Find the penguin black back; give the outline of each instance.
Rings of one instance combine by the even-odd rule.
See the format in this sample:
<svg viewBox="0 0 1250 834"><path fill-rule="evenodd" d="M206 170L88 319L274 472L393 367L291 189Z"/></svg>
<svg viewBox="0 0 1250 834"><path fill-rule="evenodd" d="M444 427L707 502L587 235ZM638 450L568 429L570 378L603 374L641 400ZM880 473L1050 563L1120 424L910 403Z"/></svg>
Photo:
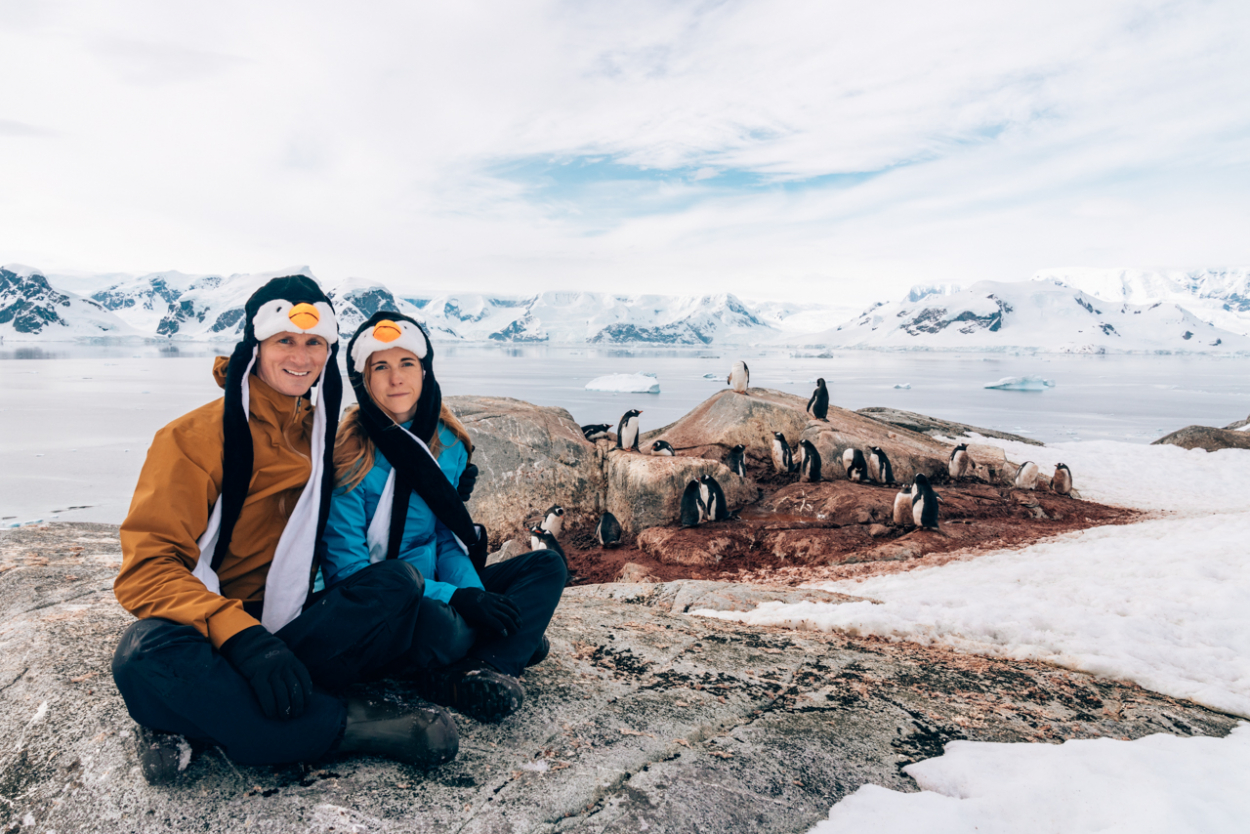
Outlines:
<svg viewBox="0 0 1250 834"><path fill-rule="evenodd" d="M800 479L809 482L820 482L822 462L819 452L811 441L804 439L800 444L802 461Z"/></svg>
<svg viewBox="0 0 1250 834"><path fill-rule="evenodd" d="M847 467L847 475L850 480L858 482L865 482L868 478L868 469L866 459L861 449L856 448L852 450L852 458L850 466Z"/></svg>
<svg viewBox="0 0 1250 834"><path fill-rule="evenodd" d="M817 382L817 386L807 404L807 409L815 418L827 421L827 417L829 401L829 396L824 378L818 378Z"/></svg>
<svg viewBox="0 0 1250 834"><path fill-rule="evenodd" d="M773 445L773 459L775 467L778 472L784 472L788 473L794 471L793 453L783 433L775 431Z"/></svg>
<svg viewBox="0 0 1250 834"><path fill-rule="evenodd" d="M745 445L739 444L732 448L726 461L726 464L731 471L742 477L746 477L745 456Z"/></svg>
<svg viewBox="0 0 1250 834"><path fill-rule="evenodd" d="M894 479L891 463L885 451L879 447L869 447L875 463L870 466L870 471L875 469L874 478L884 484L890 485L894 483Z"/></svg>
<svg viewBox="0 0 1250 834"><path fill-rule="evenodd" d="M717 480L709 474L705 474L699 479L710 497L706 511L711 520L718 521L729 519L733 516L728 509L723 489Z"/></svg>
<svg viewBox="0 0 1250 834"><path fill-rule="evenodd" d="M685 488L681 499L680 510L680 526L685 527L694 527L698 526L706 513L706 509L701 495L700 480L690 480Z"/></svg>
<svg viewBox="0 0 1250 834"><path fill-rule="evenodd" d="M663 440L658 440L653 443L650 451L652 455L669 456L675 456L675 451L671 444Z"/></svg>
<svg viewBox="0 0 1250 834"><path fill-rule="evenodd" d="M912 495L913 519L916 526L935 530L939 528L938 513L938 498L927 478L923 473L918 473L915 477L913 484Z"/></svg>
<svg viewBox="0 0 1250 834"><path fill-rule="evenodd" d="M640 432L638 416L643 412L631 409L623 415L618 425L616 449L630 449L637 452Z"/></svg>
<svg viewBox="0 0 1250 834"><path fill-rule="evenodd" d="M596 537L603 548L614 548L619 546L621 539L621 527L618 520L611 512L605 511L602 516L596 528Z"/></svg>
<svg viewBox="0 0 1250 834"><path fill-rule="evenodd" d="M580 427L585 438L589 441L593 442L599 439L607 438L610 428L610 424L590 424Z"/></svg>

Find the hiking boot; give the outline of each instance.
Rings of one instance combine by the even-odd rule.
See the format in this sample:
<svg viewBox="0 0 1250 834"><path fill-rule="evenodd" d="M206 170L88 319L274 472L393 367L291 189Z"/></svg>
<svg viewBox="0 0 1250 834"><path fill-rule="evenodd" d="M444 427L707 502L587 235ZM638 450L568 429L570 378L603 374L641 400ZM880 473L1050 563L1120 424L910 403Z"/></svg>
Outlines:
<svg viewBox="0 0 1250 834"><path fill-rule="evenodd" d="M550 649L550 640L544 635L539 646L526 664L526 668L534 666L542 662L549 655Z"/></svg>
<svg viewBox="0 0 1250 834"><path fill-rule="evenodd" d="M175 781L179 774L187 768L192 758L192 748L186 739L181 735L159 731L142 725L136 725L135 736L135 747L141 770L146 781L152 785L168 785Z"/></svg>
<svg viewBox="0 0 1250 834"><path fill-rule="evenodd" d="M356 753L383 757L426 768L440 765L454 759L458 751L458 733L453 719L446 710L428 706L407 707L389 702L360 698L351 698L346 701L347 712L344 732L337 748L338 753Z"/></svg>
<svg viewBox="0 0 1250 834"><path fill-rule="evenodd" d="M481 722L496 723L515 712L523 705L525 690L517 679L496 670L482 661L466 658L446 668L426 671L414 677L413 682L420 695L433 703L448 706Z"/></svg>

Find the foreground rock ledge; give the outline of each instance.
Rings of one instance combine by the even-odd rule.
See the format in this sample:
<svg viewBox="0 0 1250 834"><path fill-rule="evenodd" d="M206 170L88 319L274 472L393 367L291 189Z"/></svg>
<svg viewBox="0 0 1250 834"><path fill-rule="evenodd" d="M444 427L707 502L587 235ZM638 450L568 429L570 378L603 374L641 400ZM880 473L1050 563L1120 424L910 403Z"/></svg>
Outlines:
<svg viewBox="0 0 1250 834"><path fill-rule="evenodd" d="M551 629L553 656L527 673L528 702L523 712L494 727L460 718L461 754L454 763L429 773L373 758L277 768L238 768L212 748L196 758L175 787L155 789L142 782L132 750L131 723L110 678L109 662L118 634L133 620L114 602L110 583L120 561L117 528L108 525L60 524L0 532L0 755L0 831L121 832L209 831L355 832L630 832L725 831L806 832L836 802L866 783L914 792L900 766L937 755L949 739L1044 742L1093 737L1135 738L1156 732L1224 736L1238 719L1140 689L1031 663L999 661L905 644L745 626L684 615L691 607L748 608L765 599L797 599L807 592L836 603L839 595L712 582L588 586L568 591ZM413 696L401 686L378 686L378 694L402 700Z"/></svg>

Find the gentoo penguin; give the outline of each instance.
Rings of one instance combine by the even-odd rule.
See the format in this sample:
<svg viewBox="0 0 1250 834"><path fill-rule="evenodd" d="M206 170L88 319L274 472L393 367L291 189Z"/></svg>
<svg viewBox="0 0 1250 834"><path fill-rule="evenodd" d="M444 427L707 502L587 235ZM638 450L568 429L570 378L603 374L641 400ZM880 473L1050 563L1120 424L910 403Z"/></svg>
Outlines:
<svg viewBox="0 0 1250 834"><path fill-rule="evenodd" d="M601 546L609 549L619 546L621 538L621 526L615 516L610 512L605 511L602 516L596 528L595 534Z"/></svg>
<svg viewBox="0 0 1250 834"><path fill-rule="evenodd" d="M668 456L674 456L675 452L672 446L667 441L659 440L652 444L651 451L651 455Z"/></svg>
<svg viewBox="0 0 1250 834"><path fill-rule="evenodd" d="M727 379L727 383L731 386L735 392L745 394L749 383L749 369L744 361L738 360L734 365Z"/></svg>
<svg viewBox="0 0 1250 834"><path fill-rule="evenodd" d="M805 439L800 442L800 480L813 483L821 481L821 456L812 442Z"/></svg>
<svg viewBox="0 0 1250 834"><path fill-rule="evenodd" d="M938 509L939 499L924 474L918 473L914 478L912 493L912 517L914 524L918 527L937 530L939 526L938 519Z"/></svg>
<svg viewBox="0 0 1250 834"><path fill-rule="evenodd" d="M1066 495L1070 494L1073 486L1073 479L1069 467L1063 463L1058 463L1052 479L1052 488L1055 493Z"/></svg>
<svg viewBox="0 0 1250 834"><path fill-rule="evenodd" d="M690 480L683 493L680 506L680 523L682 527L697 527L706 516L706 507L701 496L701 483L697 480Z"/></svg>
<svg viewBox="0 0 1250 834"><path fill-rule="evenodd" d="M1015 486L1022 489L1031 490L1036 488L1039 472L1039 468L1035 462L1027 461L1022 464L1017 472L1015 480Z"/></svg>
<svg viewBox="0 0 1250 834"><path fill-rule="evenodd" d="M975 464L967 450L967 444L961 443L952 452L950 457L949 468L950 474L953 479L958 480L965 478L971 475Z"/></svg>
<svg viewBox="0 0 1250 834"><path fill-rule="evenodd" d="M843 462L847 472L848 479L857 482L866 482L869 477L867 463L863 452L857 448L851 448L844 451Z"/></svg>
<svg viewBox="0 0 1250 834"><path fill-rule="evenodd" d="M777 472L782 473L788 473L794 470L792 451L783 433L775 432L772 447L772 455L774 466Z"/></svg>
<svg viewBox="0 0 1250 834"><path fill-rule="evenodd" d="M567 585L574 578L565 553L555 536L545 530L540 526L536 526L530 529L531 537L531 551L546 549L556 552L561 558L565 565L568 576Z"/></svg>
<svg viewBox="0 0 1250 834"><path fill-rule="evenodd" d="M599 439L605 439L609 436L610 424L590 424L580 427L586 440L593 442Z"/></svg>
<svg viewBox="0 0 1250 834"><path fill-rule="evenodd" d="M827 416L829 401L829 396L824 378L817 378L817 386L809 400L806 410L810 413L817 419L827 421Z"/></svg>
<svg viewBox="0 0 1250 834"><path fill-rule="evenodd" d="M894 483L894 479L891 462L883 449L873 446L867 458L868 471L873 480L888 485Z"/></svg>
<svg viewBox="0 0 1250 834"><path fill-rule="evenodd" d="M909 526L912 522L912 485L905 485L895 496L893 507L893 521L895 526L902 527Z"/></svg>
<svg viewBox="0 0 1250 834"><path fill-rule="evenodd" d="M544 514L543 521L537 525L558 538L562 533L565 510L559 505L553 505Z"/></svg>
<svg viewBox="0 0 1250 834"><path fill-rule="evenodd" d="M706 505L706 513L708 520L717 521L726 520L735 516L729 511L723 490L718 481L708 473L700 477L701 493Z"/></svg>
<svg viewBox="0 0 1250 834"><path fill-rule="evenodd" d="M635 452L639 451L638 447L639 433L639 416L642 412L638 410L629 410L622 417L618 425L616 449L630 449Z"/></svg>
<svg viewBox="0 0 1250 834"><path fill-rule="evenodd" d="M746 477L745 456L745 446L741 444L737 444L731 449L728 457L725 462L730 470L742 477Z"/></svg>

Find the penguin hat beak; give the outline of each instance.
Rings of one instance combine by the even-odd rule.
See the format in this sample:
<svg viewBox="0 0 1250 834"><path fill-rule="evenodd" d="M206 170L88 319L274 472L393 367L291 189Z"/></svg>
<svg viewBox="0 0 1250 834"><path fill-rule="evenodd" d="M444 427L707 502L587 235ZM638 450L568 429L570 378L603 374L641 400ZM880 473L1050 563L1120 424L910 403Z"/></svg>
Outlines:
<svg viewBox="0 0 1250 834"><path fill-rule="evenodd" d="M398 324L388 319L384 319L375 325L373 331L374 338L383 343L389 343L396 340L401 336L402 332Z"/></svg>
<svg viewBox="0 0 1250 834"><path fill-rule="evenodd" d="M293 325L301 330L306 331L316 327L320 320L320 313L312 304L306 303L300 303L293 306L288 313L288 318Z"/></svg>

